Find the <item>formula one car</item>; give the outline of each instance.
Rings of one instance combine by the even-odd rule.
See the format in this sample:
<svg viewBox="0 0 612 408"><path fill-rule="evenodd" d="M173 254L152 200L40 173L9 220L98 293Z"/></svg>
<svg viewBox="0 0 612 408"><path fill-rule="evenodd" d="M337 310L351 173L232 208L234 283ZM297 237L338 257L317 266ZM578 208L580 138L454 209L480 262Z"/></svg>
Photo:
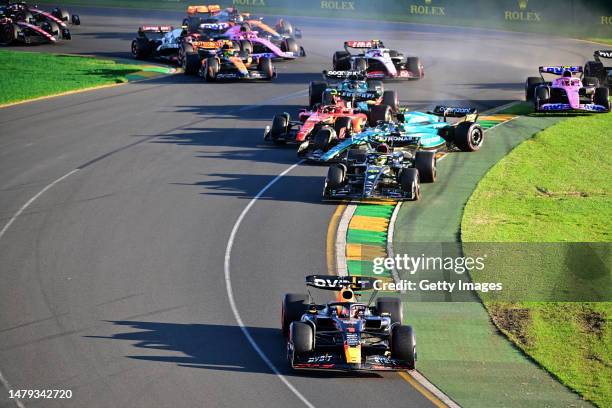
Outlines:
<svg viewBox="0 0 612 408"><path fill-rule="evenodd" d="M331 84L325 81L315 81L310 83L309 88L309 106L313 107L318 104L331 105L337 105L357 109L367 113L372 106L381 105L388 106L392 112L398 112L400 108L399 103L399 99L396 92L392 90L385 90L382 82L378 81L367 81L366 75L365 71L323 71L324 78L336 81L340 81ZM379 118L377 117L370 121L370 125L374 125Z"/></svg>
<svg viewBox="0 0 612 408"><path fill-rule="evenodd" d="M435 173L435 152L417 151L412 161L408 153L400 151L392 151L387 144L380 143L375 150L352 149L348 150L346 158L343 162L331 165L328 170L323 191L323 199L327 201L350 200L379 200L383 199L404 200L420 200L420 179L419 172L415 165L417 160L431 163L431 172Z"/></svg>
<svg viewBox="0 0 612 408"><path fill-rule="evenodd" d="M75 14L70 15L66 10L57 7L48 12L40 9L36 6L31 6L24 2L19 2L5 1L3 7L5 9L5 13L15 20L28 22L34 24L45 22L52 22L56 24L62 29L67 28L67 24L80 25L80 17Z"/></svg>
<svg viewBox="0 0 612 408"><path fill-rule="evenodd" d="M203 60L198 75L208 82L223 80L271 80L276 77L276 71L270 58L250 56L246 51L235 48L234 43L228 40L222 40L199 45L203 51L208 51L208 55Z"/></svg>
<svg viewBox="0 0 612 408"><path fill-rule="evenodd" d="M302 109L298 114L299 121L291 121L289 113L278 114L274 116L271 127L267 125L264 134L264 140L270 140L276 144L284 144L288 142L299 143L298 156L313 160L317 159L316 155L319 155L337 142L362 131L368 120L368 116L364 113L354 109L335 105L317 105L314 110Z"/></svg>
<svg viewBox="0 0 612 408"><path fill-rule="evenodd" d="M41 44L56 43L60 40L71 40L71 35L68 28L61 28L60 25L51 20L42 20L38 21L31 19L28 21L24 20L13 10L0 8L0 45L9 45L13 43L20 43L28 45L33 44Z"/></svg>
<svg viewBox="0 0 612 408"><path fill-rule="evenodd" d="M134 58L143 60L146 59L160 59L175 63L178 62L179 52L183 39L183 28L176 29L172 26L156 25L143 26L138 29L137 36L131 43L131 52Z"/></svg>
<svg viewBox="0 0 612 408"><path fill-rule="evenodd" d="M609 89L605 87L599 87L599 79L591 77L582 77L583 69L579 66L539 66L540 77L528 77L525 86L527 100L533 99L535 112L566 112L570 111L593 112L610 112ZM543 74L561 76L549 83L544 79ZM580 78L574 77L580 73Z"/></svg>
<svg viewBox="0 0 612 408"><path fill-rule="evenodd" d="M344 51L338 51L334 53L333 60L333 66L334 70L362 70L367 71L367 77L373 79L391 79L402 80L419 79L424 76L424 69L418 57L405 57L397 51L386 48L381 40L371 40L369 41L346 41L344 44ZM351 54L350 48L361 50L361 52L355 55Z"/></svg>
<svg viewBox="0 0 612 408"><path fill-rule="evenodd" d="M612 59L612 50L599 50L594 52L594 60L586 63L584 67L584 73L585 77L592 77L597 78L602 86L607 86L608 88L612 88L612 65L604 65L604 61L601 59Z"/></svg>
<svg viewBox="0 0 612 408"><path fill-rule="evenodd" d="M367 303L358 301L359 295L354 291L373 290L375 278L356 276L312 275L306 277L306 285L320 289L339 291L337 301L321 304L312 303L310 296L298 294L285 294L282 305L282 332L287 340L287 357L289 365L294 369L363 370L379 370L386 371L415 369L417 356L415 332L411 326L402 325L402 307L400 299L391 297L379 297L373 306L376 291Z"/></svg>
<svg viewBox="0 0 612 408"><path fill-rule="evenodd" d="M210 5L206 6L189 6L187 10L188 15L182 24L191 33L198 33L207 35L211 39L229 39L241 42L241 48L257 56L279 59L292 59L305 55L304 49L300 46L292 35L302 31L296 31L288 21L281 19L277 24L277 28L285 33L290 32L294 34L282 34L259 19L251 18L248 13L240 13L236 8L232 7L222 10L219 5Z"/></svg>

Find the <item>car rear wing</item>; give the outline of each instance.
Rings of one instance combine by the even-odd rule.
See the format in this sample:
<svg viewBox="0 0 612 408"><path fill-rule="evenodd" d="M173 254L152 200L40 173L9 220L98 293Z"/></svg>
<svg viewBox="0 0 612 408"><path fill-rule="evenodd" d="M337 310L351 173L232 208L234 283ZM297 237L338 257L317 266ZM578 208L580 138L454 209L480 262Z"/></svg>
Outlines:
<svg viewBox="0 0 612 408"><path fill-rule="evenodd" d="M220 5L189 5L187 8L187 12L189 15L200 14L210 14L219 12L221 9Z"/></svg>
<svg viewBox="0 0 612 408"><path fill-rule="evenodd" d="M612 50L598 50L594 52L594 57L595 61L600 62L601 62L600 58L608 59L612 59Z"/></svg>
<svg viewBox="0 0 612 408"><path fill-rule="evenodd" d="M199 25L199 28L203 30L217 31L221 31L226 30L230 28L230 24L226 22L217 22L211 23L213 22L209 23L203 23Z"/></svg>
<svg viewBox="0 0 612 408"><path fill-rule="evenodd" d="M324 290L330 290L339 291L344 288L348 288L355 291L370 290L374 289L374 283L381 280L379 278L360 276L355 275L351 276L325 275L310 275L305 278L306 286L309 286Z"/></svg>
<svg viewBox="0 0 612 408"><path fill-rule="evenodd" d="M430 113L434 115L439 116L446 118L448 117L455 118L465 118L468 120L474 121L478 118L478 113L477 109L469 107L447 106L442 106L438 105Z"/></svg>
<svg viewBox="0 0 612 408"><path fill-rule="evenodd" d="M370 40L366 41L348 41L344 42L344 48L362 49L366 49L375 48L382 46L382 41L378 40Z"/></svg>
<svg viewBox="0 0 612 408"><path fill-rule="evenodd" d="M228 40L218 40L216 41L193 41L189 44L191 44L193 48L203 49L207 49L209 50L214 49L218 49L222 47L227 44L234 46L232 42Z"/></svg>
<svg viewBox="0 0 612 408"><path fill-rule="evenodd" d="M563 75L564 72L568 71L572 73L572 75L578 74L583 72L583 66L540 66L538 71L542 74Z"/></svg>
<svg viewBox="0 0 612 408"><path fill-rule="evenodd" d="M171 31L175 28L172 26L162 25L145 25L147 26L143 26L139 27L138 32L141 33L166 33Z"/></svg>
<svg viewBox="0 0 612 408"><path fill-rule="evenodd" d="M357 80L363 80L367 79L367 74L365 71L349 70L343 71L345 70L333 70L329 71L324 69L323 74L324 79L338 80L342 80L351 78Z"/></svg>

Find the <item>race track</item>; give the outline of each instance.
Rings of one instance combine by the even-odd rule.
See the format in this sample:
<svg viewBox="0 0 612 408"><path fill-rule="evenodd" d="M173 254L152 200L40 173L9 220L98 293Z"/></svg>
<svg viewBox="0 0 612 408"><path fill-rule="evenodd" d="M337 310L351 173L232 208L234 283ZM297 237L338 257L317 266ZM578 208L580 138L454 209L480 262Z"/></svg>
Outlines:
<svg viewBox="0 0 612 408"><path fill-rule="evenodd" d="M412 108L429 108L438 103L468 103L483 110L522 98L524 77L537 72L537 64L580 64L593 53L594 45L551 37L427 26L296 18L293 23L303 28L307 58L277 65L279 79L272 83L208 84L180 75L0 109L0 229L11 223L0 235L0 373L13 388L73 390L72 400L22 401L27 407L286 407L373 406L424 407L433 405L398 375L326 375L288 371L279 326L281 297L285 292L302 292L304 275L326 272L325 234L336 206L320 203L325 167L298 165L261 194L257 194L278 175L297 162L294 147L278 148L262 144L262 130L276 112L288 111L293 114L307 102L307 81L320 79L320 70L331 67L331 55L346 40L383 39L386 45L422 57L427 77L417 82L386 85L398 91L402 103ZM142 23L178 23L182 14L130 11L79 9L84 26L74 30L74 41L53 47L41 46L33 50L126 57L135 28ZM270 362L293 387L293 392L254 350L235 319L238 311L250 335ZM235 233L228 266L224 263L229 237L240 214L243 220ZM228 299L227 272L236 306L234 311ZM15 406L1 390L0 407ZM256 195L257 199L245 214L245 208Z"/></svg>

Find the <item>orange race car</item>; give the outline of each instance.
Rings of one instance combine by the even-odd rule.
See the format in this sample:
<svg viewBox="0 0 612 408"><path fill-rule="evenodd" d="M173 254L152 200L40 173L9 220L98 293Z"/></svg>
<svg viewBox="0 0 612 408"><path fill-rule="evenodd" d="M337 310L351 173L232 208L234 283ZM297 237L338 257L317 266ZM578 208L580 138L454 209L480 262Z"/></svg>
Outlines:
<svg viewBox="0 0 612 408"><path fill-rule="evenodd" d="M238 49L233 42L229 40L221 40L217 41L191 42L192 46L199 51L188 58L201 58L198 75L208 82L220 80L271 80L276 77L276 71L270 58L264 57L252 57L247 51Z"/></svg>

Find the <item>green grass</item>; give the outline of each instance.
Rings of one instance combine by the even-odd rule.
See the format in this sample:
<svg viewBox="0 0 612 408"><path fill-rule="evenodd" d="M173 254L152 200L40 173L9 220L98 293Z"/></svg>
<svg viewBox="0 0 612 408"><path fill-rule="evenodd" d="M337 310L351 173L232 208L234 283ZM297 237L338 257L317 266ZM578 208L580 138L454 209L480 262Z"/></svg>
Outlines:
<svg viewBox="0 0 612 408"><path fill-rule="evenodd" d="M111 60L104 60L95 58L42 53L0 50L0 82L3 86L3 91L0 95L0 104L9 103L76 90L109 84L127 82L127 75L139 72L142 67L135 65L117 63Z"/></svg>
<svg viewBox="0 0 612 408"><path fill-rule="evenodd" d="M464 242L595 242L610 243L612 236L612 160L612 149L609 142L612 114L571 117L543 131L520 145L490 170L478 185L464 211L461 234ZM497 301L485 294L483 300L495 324L520 348L565 384L600 407L612 406L612 302L537 302L528 296L530 301ZM510 268L487 268L481 273L473 273L472 278L479 282L504 280L508 289L520 287L537 292L538 288L554 288L553 297L573 291L582 284L587 289L609 301L610 286L609 248L590 244L605 264L583 280L567 274L566 258L547 255L516 263ZM578 268L589 270L589 265L581 264ZM581 260L598 260L596 255Z"/></svg>
<svg viewBox="0 0 612 408"><path fill-rule="evenodd" d="M612 45L612 38L585 38L586 40L595 42L607 44Z"/></svg>

